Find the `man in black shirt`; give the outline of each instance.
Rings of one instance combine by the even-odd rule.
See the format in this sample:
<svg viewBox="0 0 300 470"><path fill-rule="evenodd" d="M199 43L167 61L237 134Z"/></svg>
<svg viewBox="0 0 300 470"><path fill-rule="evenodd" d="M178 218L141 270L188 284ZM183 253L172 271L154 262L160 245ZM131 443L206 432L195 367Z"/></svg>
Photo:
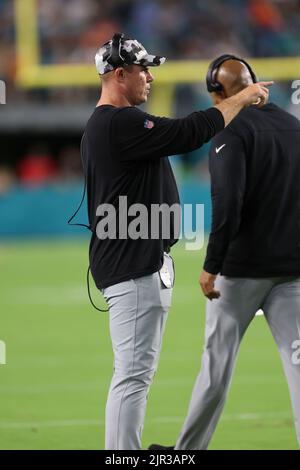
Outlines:
<svg viewBox="0 0 300 470"><path fill-rule="evenodd" d="M164 205L171 207L179 203L178 191L171 167L167 156L193 150L209 140L235 117L242 108L258 101L265 103L268 97L267 83L251 85L240 93L215 107L202 112L195 112L183 119L169 119L152 116L134 107L147 101L153 79L148 66L157 66L165 62L163 57L149 55L141 44L120 34L115 34L113 39L100 48L96 55L96 68L102 79L102 94L96 109L88 122L82 143L84 165L87 178L88 210L90 227L93 233L90 245L90 267L95 282L108 302L110 315L110 330L114 355L114 373L111 384L106 409L106 449L140 449L147 394L157 366L167 313L170 306L174 276L172 259L168 253L178 237L176 226L179 222L172 215L169 220L169 234L164 238L150 215L153 207ZM139 224L133 217L145 209L146 215Z"/></svg>
<svg viewBox="0 0 300 470"><path fill-rule="evenodd" d="M240 343L244 333L258 310L262 309L280 352L290 392L298 440L300 444L300 183L300 124L297 119L272 103L259 108L252 106L244 110L232 121L228 127L213 139L210 154L210 169L212 185L212 225L203 272L200 278L201 288L209 300L207 304L205 342L201 371L195 384L188 415L175 449L206 449L209 443L223 409ZM241 90L256 78L248 64L235 56L225 55L212 62L207 78L207 84L215 105Z"/></svg>

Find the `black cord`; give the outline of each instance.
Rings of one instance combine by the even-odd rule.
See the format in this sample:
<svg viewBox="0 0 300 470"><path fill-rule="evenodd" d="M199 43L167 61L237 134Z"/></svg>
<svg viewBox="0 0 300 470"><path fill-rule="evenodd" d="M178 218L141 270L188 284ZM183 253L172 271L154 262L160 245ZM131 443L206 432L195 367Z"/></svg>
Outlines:
<svg viewBox="0 0 300 470"><path fill-rule="evenodd" d="M89 276L90 271L90 267L89 265L87 272L87 286L89 298L92 305L95 309L101 312L108 312L109 310L110 309L103 310L105 309L99 309L94 303L91 297L90 289Z"/></svg>
<svg viewBox="0 0 300 470"><path fill-rule="evenodd" d="M75 218L82 206L86 193L86 188L87 184L86 173L84 167L84 161L83 154L84 156L83 143L85 135L86 134L84 134L81 141L80 151L84 177L84 188L80 204L74 213L70 218L68 221L68 225L73 226L81 226L86 228L91 231L92 231L91 226L89 225L84 224L80 223L71 223L71 221Z"/></svg>
<svg viewBox="0 0 300 470"><path fill-rule="evenodd" d="M84 167L84 154L83 143L85 135L84 133L81 142L80 150L81 154L81 158L84 176L84 188L83 193L80 204L74 213L68 221L68 225L73 226L81 226L86 228L92 232L93 232L92 227L85 224L77 223L71 223L71 221L75 218L82 206L86 193L87 182L86 173ZM87 276L87 286L88 294L90 302L95 309L101 312L107 312L110 310L106 309L108 310L99 309L94 303L91 297L89 280L90 266L88 267Z"/></svg>

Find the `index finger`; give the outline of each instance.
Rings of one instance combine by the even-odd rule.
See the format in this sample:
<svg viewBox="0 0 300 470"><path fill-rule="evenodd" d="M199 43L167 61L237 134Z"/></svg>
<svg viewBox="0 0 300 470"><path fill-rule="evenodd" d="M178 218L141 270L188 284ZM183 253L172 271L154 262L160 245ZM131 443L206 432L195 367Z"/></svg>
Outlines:
<svg viewBox="0 0 300 470"><path fill-rule="evenodd" d="M265 87L272 86L274 83L274 81L260 81L262 82L257 82L257 84L263 87Z"/></svg>

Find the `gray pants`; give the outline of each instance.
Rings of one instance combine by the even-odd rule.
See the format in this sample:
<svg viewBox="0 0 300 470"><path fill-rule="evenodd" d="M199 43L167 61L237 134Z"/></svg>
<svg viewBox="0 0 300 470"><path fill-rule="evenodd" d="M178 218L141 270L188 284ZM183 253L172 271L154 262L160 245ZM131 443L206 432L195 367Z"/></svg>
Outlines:
<svg viewBox="0 0 300 470"><path fill-rule="evenodd" d="M137 450L141 448L141 437L146 409L147 395L157 368L168 310L171 304L172 288L165 287L162 283L159 273L119 283L104 289L103 293L109 305L110 325L110 331L114 355L114 372L109 392L106 408L106 440L105 449L110 450ZM175 277L172 270L172 282Z"/></svg>
<svg viewBox="0 0 300 470"><path fill-rule="evenodd" d="M202 450L207 448L217 424L224 406L241 340L246 330L257 310L263 309L267 321L280 353L289 388L295 422L297 437L300 445L300 357L299 350L300 328L300 278L253 279L231 278L219 276L216 281L216 288L222 293L219 299L207 302L205 344L201 370L195 384L187 417L176 445L176 449ZM299 351L294 351L297 346Z"/></svg>

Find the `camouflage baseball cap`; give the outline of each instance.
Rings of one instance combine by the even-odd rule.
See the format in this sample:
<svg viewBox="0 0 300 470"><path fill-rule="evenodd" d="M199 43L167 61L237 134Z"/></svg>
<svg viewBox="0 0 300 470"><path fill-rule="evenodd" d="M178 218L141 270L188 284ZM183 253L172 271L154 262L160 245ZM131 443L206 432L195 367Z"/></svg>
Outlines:
<svg viewBox="0 0 300 470"><path fill-rule="evenodd" d="M158 66L164 63L167 58L155 55L150 55L146 50L137 40L124 37L123 34L116 33L112 39L104 44L97 52L95 58L96 68L99 74L103 75L121 66L135 64L145 66Z"/></svg>

